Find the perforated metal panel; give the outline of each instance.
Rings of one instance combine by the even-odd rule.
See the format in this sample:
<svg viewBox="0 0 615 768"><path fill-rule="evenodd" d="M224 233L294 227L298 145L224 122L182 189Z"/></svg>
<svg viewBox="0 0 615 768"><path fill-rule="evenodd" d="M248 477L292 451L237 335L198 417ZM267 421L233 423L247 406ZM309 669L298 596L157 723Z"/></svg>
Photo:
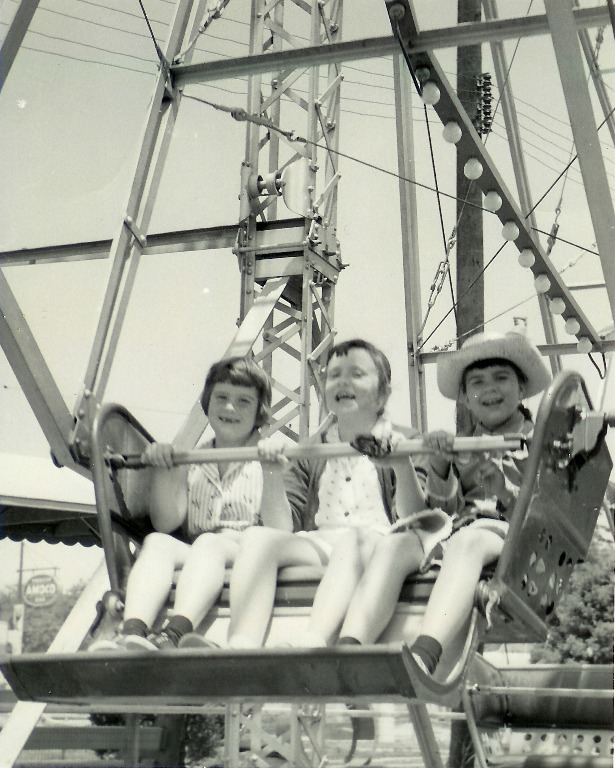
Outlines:
<svg viewBox="0 0 615 768"><path fill-rule="evenodd" d="M559 375L541 403L531 448L525 482L520 494L510 531L491 586L500 594L502 610L524 629L526 636L541 641L546 637L546 623L558 604L575 566L584 560L590 545L612 466L612 461L602 436L591 450L580 449L575 442L574 431L590 412L580 377L568 372Z"/></svg>

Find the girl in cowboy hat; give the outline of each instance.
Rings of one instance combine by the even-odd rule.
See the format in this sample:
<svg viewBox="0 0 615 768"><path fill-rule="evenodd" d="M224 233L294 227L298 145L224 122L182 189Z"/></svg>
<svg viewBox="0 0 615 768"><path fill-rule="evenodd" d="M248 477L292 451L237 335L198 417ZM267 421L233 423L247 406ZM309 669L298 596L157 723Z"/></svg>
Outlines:
<svg viewBox="0 0 615 768"><path fill-rule="evenodd" d="M427 493L430 505L441 507L454 516L456 530L446 544L440 572L431 594L423 621L422 632L411 647L414 658L422 669L430 674L434 672L443 651L459 632L471 614L475 590L484 567L498 560L509 525L509 521L521 483L526 454L510 453L494 458L487 455L473 455L466 461L452 455L453 435L443 430L424 435L424 442L432 451L428 470ZM442 353L437 359L437 380L440 391L445 397L459 401L467 408L472 422L468 435L529 434L533 428L532 416L522 403L523 399L539 393L549 385L551 376L538 350L525 336L515 332L503 334L490 332L474 335L457 351Z"/></svg>

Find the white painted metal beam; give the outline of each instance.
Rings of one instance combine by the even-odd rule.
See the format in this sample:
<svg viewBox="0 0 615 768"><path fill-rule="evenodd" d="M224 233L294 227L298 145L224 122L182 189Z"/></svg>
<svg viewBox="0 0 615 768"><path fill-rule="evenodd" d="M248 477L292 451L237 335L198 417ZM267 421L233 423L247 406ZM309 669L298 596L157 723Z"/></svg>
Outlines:
<svg viewBox="0 0 615 768"><path fill-rule="evenodd" d="M421 298L420 265L418 241L418 221L415 180L415 167L411 87L409 74L400 54L393 58L397 133L397 146L400 202L402 251L404 283L406 330L409 380L409 397L412 426L422 432L427 428L427 417L425 383L423 369L418 351L420 347L421 323Z"/></svg>
<svg viewBox="0 0 615 768"><path fill-rule="evenodd" d="M559 70L580 168L605 280L612 315L615 320L615 212L607 178L592 107L573 11L571 0L544 0L550 27L556 59Z"/></svg>
<svg viewBox="0 0 615 768"><path fill-rule="evenodd" d="M520 203L521 211L529 211L529 222L532 229L537 226L532 199L515 104L510 80L504 46L501 41L494 41L491 45L492 56L500 95L500 103L506 127L506 131ZM557 335L552 314L549 309L546 297L542 294L538 294L538 300L546 341L550 344L557 343ZM497 8L495 0L483 0L483 6L485 15L488 20L497 18ZM552 356L550 360L553 376L561 369L560 361L557 356Z"/></svg>
<svg viewBox="0 0 615 768"><path fill-rule="evenodd" d="M55 456L59 463L76 470L85 475L87 471L76 464L69 450L69 438L73 423L72 417L20 308L1 269L0 271L0 344Z"/></svg>
<svg viewBox="0 0 615 768"><path fill-rule="evenodd" d="M21 0L16 10L8 30L0 48L0 90L1 90L7 78L16 56L18 52L33 16L39 4L39 0Z"/></svg>
<svg viewBox="0 0 615 768"><path fill-rule="evenodd" d="M171 67L174 83L178 86L287 69L380 57L394 54L398 49L395 38L388 36L362 39L282 51L278 52L188 65L178 64ZM421 31L413 43L413 53L449 47L456 47L507 39L549 34L547 16L541 15L488 22L460 24L453 27ZM609 22L609 16L607 8L598 7L579 10L573 14L577 29L600 26Z"/></svg>
<svg viewBox="0 0 615 768"><path fill-rule="evenodd" d="M534 257L533 271L536 276L545 274L549 279L548 297L562 299L565 304L564 317L578 321L578 330L575 335L579 339L588 338L594 349L600 349L602 340L599 333L593 327L540 244L536 234L528 222L527 214L522 212L501 177L486 148L434 55L427 52L416 53L413 44L416 28L408 0L386 0L393 29L396 34L408 65L413 72L424 71L424 79L420 87L422 91L426 82L431 82L431 89L437 89L437 96L433 108L444 126L450 122L456 123L461 130L461 136L456 145L459 153L469 159L479 160L482 174L475 181L485 194L491 191L497 192L503 202L495 214L504 225L516 226L518 233L513 239L515 247L520 251L530 249Z"/></svg>

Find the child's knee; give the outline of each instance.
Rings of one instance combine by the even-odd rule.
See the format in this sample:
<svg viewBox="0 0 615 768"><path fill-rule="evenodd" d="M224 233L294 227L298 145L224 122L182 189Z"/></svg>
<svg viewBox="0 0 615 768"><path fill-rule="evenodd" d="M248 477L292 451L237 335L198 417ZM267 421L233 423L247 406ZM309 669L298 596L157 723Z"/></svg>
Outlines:
<svg viewBox="0 0 615 768"><path fill-rule="evenodd" d="M207 548L215 544L217 540L217 534L211 532L207 532L199 535L194 541L191 545L192 549L196 549Z"/></svg>
<svg viewBox="0 0 615 768"><path fill-rule="evenodd" d="M477 528L470 526L458 531L447 543L445 553L445 558L450 557L466 557L475 559L481 556L486 545L485 536L485 529Z"/></svg>
<svg viewBox="0 0 615 768"><path fill-rule="evenodd" d="M142 553L155 554L153 553L164 554L170 551L173 545L173 539L167 534L155 531L155 532L150 533L145 537L142 548Z"/></svg>
<svg viewBox="0 0 615 768"><path fill-rule="evenodd" d="M386 557L397 557L412 552L418 557L422 554L423 550L421 542L416 534L408 532L409 533L396 533L381 537L376 546L376 552L379 556Z"/></svg>
<svg viewBox="0 0 615 768"><path fill-rule="evenodd" d="M241 535L240 547L242 551L248 550L251 551L264 551L275 550L278 546L280 537L274 529L263 526L253 526L246 529Z"/></svg>

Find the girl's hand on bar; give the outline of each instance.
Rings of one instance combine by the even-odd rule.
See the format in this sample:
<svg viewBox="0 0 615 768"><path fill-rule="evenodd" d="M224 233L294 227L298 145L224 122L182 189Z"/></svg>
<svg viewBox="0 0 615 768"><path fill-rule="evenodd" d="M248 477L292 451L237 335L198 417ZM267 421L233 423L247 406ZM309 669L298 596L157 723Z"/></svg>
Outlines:
<svg viewBox="0 0 615 768"><path fill-rule="evenodd" d="M276 436L272 436L258 440L257 449L260 460L267 464L267 469L271 470L281 470L288 463L288 459L284 454L286 444Z"/></svg>
<svg viewBox="0 0 615 768"><path fill-rule="evenodd" d="M143 454L143 462L157 467L171 469L174 467L173 461L174 449L172 444L166 443L154 443L149 444Z"/></svg>

